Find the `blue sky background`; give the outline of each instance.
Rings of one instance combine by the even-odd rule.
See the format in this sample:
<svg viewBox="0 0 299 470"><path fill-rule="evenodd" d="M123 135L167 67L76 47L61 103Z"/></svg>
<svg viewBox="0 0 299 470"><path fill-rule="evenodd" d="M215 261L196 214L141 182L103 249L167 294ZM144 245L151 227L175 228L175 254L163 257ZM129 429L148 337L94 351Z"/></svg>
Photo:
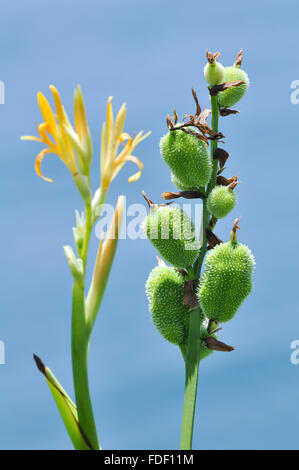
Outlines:
<svg viewBox="0 0 299 470"><path fill-rule="evenodd" d="M82 207L67 170L54 155L44 161L43 171L56 180L52 186L38 178L33 169L34 160L40 148L39 144L20 142L19 135L35 132L35 122L41 122L35 96L39 89L48 94L48 85L54 83L61 92L67 110L71 112L73 89L79 82L82 86L95 148L93 175L94 189L99 181L98 163L100 131L107 97L113 94L115 110L125 100L128 107L127 131L152 129L152 136L139 146L137 154L144 162L143 178L132 186L126 182L133 169L129 164L111 187L109 201L115 203L118 194L127 194L128 203L141 202L141 190L145 189L153 200L159 200L161 192L172 188L167 167L159 157L158 141L166 129L164 116L175 107L181 115L194 110L190 89L194 85L204 108L210 104L202 73L206 49L221 51L221 62L230 65L239 49L244 48L244 67L251 79L251 88L239 105L240 115L221 119L220 129L226 136L226 148L231 154L226 175L239 174L243 184L238 187L239 202L233 213L217 226L218 236L227 239L234 216L242 217L239 239L249 245L256 257L255 289L235 319L224 327L220 338L237 349L229 354L216 352L200 366L198 405L195 423L194 449L298 449L299 396L299 367L290 363L290 342L299 338L298 288L298 236L299 106L290 104L291 82L299 77L297 50L299 5L297 1L285 0L282 7L268 0L264 1L214 3L167 1L53 1L49 2L2 0L0 24L1 63L0 78L6 85L6 103L0 107L1 203L1 229L0 338L6 344L6 365L0 366L0 449L70 449L71 445L48 389L32 360L33 351L41 356L73 397L70 350L70 309L71 279L61 246L71 243L75 209ZM93 333L90 352L90 382L101 443L105 449L150 449L177 448L179 443L184 381L184 367L178 348L165 342L151 325L143 285L155 262L155 252L148 241L121 241L104 301ZM93 235L90 256L95 256L97 241Z"/></svg>

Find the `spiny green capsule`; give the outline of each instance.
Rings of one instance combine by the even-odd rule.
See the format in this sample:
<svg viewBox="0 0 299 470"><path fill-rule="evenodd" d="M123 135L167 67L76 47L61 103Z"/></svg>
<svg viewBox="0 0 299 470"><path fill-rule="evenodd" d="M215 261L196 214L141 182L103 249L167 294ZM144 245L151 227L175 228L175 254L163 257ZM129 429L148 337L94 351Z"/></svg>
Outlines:
<svg viewBox="0 0 299 470"><path fill-rule="evenodd" d="M248 247L242 244L238 243L232 234L232 240L217 246L209 252L206 259L205 268L198 290L198 298L201 306L206 316L219 322L225 322L231 320L246 297L250 294L252 287L252 274L254 266L254 258Z"/></svg>
<svg viewBox="0 0 299 470"><path fill-rule="evenodd" d="M171 170L173 174L181 183L185 188L197 188L205 186L209 182L211 175L211 171L212 165L206 143L193 135L188 134L181 130L177 130L173 131L170 131L160 139L160 151L162 157Z"/></svg>
<svg viewBox="0 0 299 470"><path fill-rule="evenodd" d="M144 222L144 230L153 245L164 259L174 266L182 268L186 268L193 265L198 256L200 245L198 239L195 234L195 228L193 223L189 216L180 208L176 206L160 206L152 205L150 211Z"/></svg>
<svg viewBox="0 0 299 470"><path fill-rule="evenodd" d="M171 180L174 185L179 189L182 191L194 190L198 189L196 187L192 187L186 186L172 173L171 174Z"/></svg>
<svg viewBox="0 0 299 470"><path fill-rule="evenodd" d="M244 81L245 83L240 85L236 87L230 87L223 91L218 93L218 103L221 108L224 108L233 106L243 97L249 86L249 79L247 73L243 70L242 70L237 66L225 67L225 75L224 80L225 82L240 81Z"/></svg>
<svg viewBox="0 0 299 470"><path fill-rule="evenodd" d="M146 283L146 291L149 303L149 307L154 325L162 336L168 341L177 345L183 344L186 340L188 332L189 313L188 312L190 307L183 305L184 291L184 279L182 275L172 267L158 266L152 270Z"/></svg>
<svg viewBox="0 0 299 470"><path fill-rule="evenodd" d="M209 195L207 201L207 207L211 215L212 215L218 219L222 218L228 215L231 210L235 207L237 201L237 197L234 191L229 186L225 186L219 185L214 188Z"/></svg>

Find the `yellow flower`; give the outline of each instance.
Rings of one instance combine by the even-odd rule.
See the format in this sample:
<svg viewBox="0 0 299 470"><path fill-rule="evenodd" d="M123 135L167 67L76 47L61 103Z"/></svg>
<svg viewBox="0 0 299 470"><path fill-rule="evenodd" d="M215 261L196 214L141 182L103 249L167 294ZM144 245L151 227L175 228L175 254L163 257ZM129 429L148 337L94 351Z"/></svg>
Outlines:
<svg viewBox="0 0 299 470"><path fill-rule="evenodd" d="M88 174L88 170L91 162L92 151L92 147L90 135L88 127L83 99L80 87L75 90L74 103L74 113L75 131L73 128L63 107L59 93L55 87L51 84L50 89L52 92L55 104L56 114L53 112L49 103L43 94L40 91L37 96L38 102L44 121L38 127L39 137L33 136L24 136L20 138L23 140L34 140L45 144L46 148L42 150L38 155L35 162L35 170L39 176L49 182L53 182L53 180L44 176L41 171L41 164L44 157L50 153L56 154L66 165L74 178L79 172L84 175Z"/></svg>
<svg viewBox="0 0 299 470"><path fill-rule="evenodd" d="M113 97L109 97L107 104L106 121L102 126L101 149L101 188L103 191L107 190L110 184L126 162L130 161L138 165L139 171L129 178L129 182L134 182L140 178L143 167L142 163L137 157L132 155L134 148L150 134L150 132L144 135L142 130L134 137L124 132L124 128L126 116L126 105L123 104L118 113L114 122L113 112L111 102ZM121 144L124 146L118 155L119 146Z"/></svg>

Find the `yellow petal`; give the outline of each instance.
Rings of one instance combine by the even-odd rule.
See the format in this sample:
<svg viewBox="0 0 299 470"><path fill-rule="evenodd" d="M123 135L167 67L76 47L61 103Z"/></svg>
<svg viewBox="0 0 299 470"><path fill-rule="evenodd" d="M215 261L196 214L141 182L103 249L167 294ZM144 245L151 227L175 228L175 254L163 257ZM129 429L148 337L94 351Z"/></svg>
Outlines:
<svg viewBox="0 0 299 470"><path fill-rule="evenodd" d="M52 92L55 104L57 117L59 121L60 120L63 121L64 116L64 112L62 102L58 91L54 85L50 85L49 87Z"/></svg>
<svg viewBox="0 0 299 470"><path fill-rule="evenodd" d="M123 132L120 137L120 142L123 143L128 140L131 139L130 135L128 134L129 133Z"/></svg>
<svg viewBox="0 0 299 470"><path fill-rule="evenodd" d="M136 157L132 156L129 156L125 158L127 159L125 160L133 162L139 167L139 171L134 174L130 177L129 176L128 182L131 183L137 181L141 176L143 168L143 165L141 161Z"/></svg>
<svg viewBox="0 0 299 470"><path fill-rule="evenodd" d="M113 116L113 112L111 103L112 97L109 97L108 100L107 104L106 119L106 157L108 161L111 160L112 141L113 137L113 120L114 122Z"/></svg>
<svg viewBox="0 0 299 470"><path fill-rule="evenodd" d="M101 141L101 149L100 164L101 172L103 175L104 171L106 162L106 123L104 122L102 126Z"/></svg>
<svg viewBox="0 0 299 470"><path fill-rule="evenodd" d="M43 141L39 138L35 136L21 136L21 140L31 140L41 142Z"/></svg>
<svg viewBox="0 0 299 470"><path fill-rule="evenodd" d="M113 180L122 168L127 161L132 162L136 164L139 168L139 171L131 176L128 180L129 183L137 181L140 177L142 173L143 166L142 162L135 156L130 155L126 156L119 160L119 156L115 161L115 166L113 174L112 179Z"/></svg>
<svg viewBox="0 0 299 470"><path fill-rule="evenodd" d="M38 130L40 134L42 141L52 149L55 153L58 152L58 148L55 145L51 140L47 134L48 125L47 123L43 123L39 125Z"/></svg>
<svg viewBox="0 0 299 470"><path fill-rule="evenodd" d="M39 92L37 96L38 100L38 103L43 117L45 121L48 125L49 126L49 130L56 139L57 133L57 128L55 118L50 105L44 95L40 92Z"/></svg>
<svg viewBox="0 0 299 470"><path fill-rule="evenodd" d="M114 134L113 136L115 140L120 141L121 136L123 135L123 131L125 123L126 115L126 104L124 103L120 109L117 115L114 128Z"/></svg>
<svg viewBox="0 0 299 470"><path fill-rule="evenodd" d="M140 131L137 135L133 140L132 145L132 150L142 141L148 137L151 133L151 131L150 131L143 135L143 131Z"/></svg>
<svg viewBox="0 0 299 470"><path fill-rule="evenodd" d="M41 165L42 161L46 154L50 153L51 152L50 149L43 149L38 155L35 162L35 170L38 175L43 179L49 182L53 182L53 180L44 176L41 172Z"/></svg>
<svg viewBox="0 0 299 470"><path fill-rule="evenodd" d="M81 141L85 136L87 136L89 132L88 130L88 126L84 102L80 86L79 85L76 91L75 89L74 102L74 115L75 129Z"/></svg>

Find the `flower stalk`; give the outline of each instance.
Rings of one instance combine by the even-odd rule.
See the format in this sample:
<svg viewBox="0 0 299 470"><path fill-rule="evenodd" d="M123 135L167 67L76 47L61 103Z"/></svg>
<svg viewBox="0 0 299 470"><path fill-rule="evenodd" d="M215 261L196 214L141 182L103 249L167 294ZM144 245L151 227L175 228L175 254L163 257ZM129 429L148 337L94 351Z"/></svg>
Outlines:
<svg viewBox="0 0 299 470"><path fill-rule="evenodd" d="M105 290L114 258L119 237L124 206L124 196L119 197L107 238L104 243L101 238L87 299L85 295L86 287L86 270L91 233L97 219L101 214L111 183L126 162L134 162L138 167L138 172L129 178L129 182L135 181L140 177L143 166L139 159L131 154L134 148L149 135L139 132L134 138L124 132L126 109L124 104L114 120L110 96L107 105L106 121L103 125L100 162L101 172L101 183L93 197L90 185L90 171L93 153L92 145L82 93L80 87L75 90L74 99L74 128L71 124L62 104L59 93L54 86L50 86L54 99L56 113L52 111L50 104L42 93L38 93L38 102L44 121L38 128L39 137L25 136L22 140L34 140L47 145L36 157L35 167L37 174L46 181L53 182L53 180L44 176L41 171L41 163L46 154L54 153L62 160L70 171L74 182L83 200L85 213L81 215L76 211L76 226L73 230L77 256L70 246L63 247L73 279L71 337L73 378L76 406L69 398L55 378L36 356L36 363L39 369L45 376L68 432L76 449L83 450L88 449L97 450L101 449L99 442L90 393L88 375L88 352L91 333ZM120 144L124 148L118 153Z"/></svg>
<svg viewBox="0 0 299 470"><path fill-rule="evenodd" d="M181 191L177 192L163 192L162 197L166 200L184 198L189 199L200 198L203 202L201 227L202 233L202 245L193 252L184 235L178 235L180 227L179 217L175 218L175 210L156 203L144 222L147 236L159 253L171 266L159 266L153 269L146 284L146 288L152 320L160 334L168 341L179 346L185 363L185 389L180 446L181 450L190 450L192 445L195 409L197 392L199 363L214 351L231 352L234 348L218 340L217 333L223 328L218 328L218 323L231 320L244 300L249 295L252 286L251 277L254 265L254 259L249 249L235 240L223 243L213 231L218 220L226 216L235 206L237 197L233 191L239 182L237 177L226 178L223 174L225 164L229 156L228 152L218 147L218 143L225 137L218 129L218 118L238 113L228 107L238 102L248 88L249 80L246 73L240 69L240 60L232 67L225 67L217 61L220 54L207 52L208 63L203 71L209 86L211 109L202 110L194 89L192 91L196 109L194 114L186 114L180 122L176 110L166 118L168 132L160 139L160 149L161 157L170 169L172 182ZM157 229L157 236L152 236L149 227L151 221ZM167 236L163 236L162 229L166 224ZM172 217L172 224L168 223L169 213ZM204 261L206 270L201 275ZM210 127L207 121L209 115L211 119ZM184 221L189 225L189 218ZM181 209L176 209L179 215Z"/></svg>
<svg viewBox="0 0 299 470"><path fill-rule="evenodd" d="M75 280L73 285L72 308L72 325L71 329L72 345L72 359L74 386L76 402L78 413L79 422L94 450L99 449L99 445L95 421L92 406L89 388L88 377L88 359L89 337L86 321L85 309L84 286L82 282Z"/></svg>
<svg viewBox="0 0 299 470"><path fill-rule="evenodd" d="M185 357L185 386L183 412L181 432L180 450L188 450L192 449L192 444L196 401L198 382L198 375L200 359L200 327L202 323L203 317L200 306L197 309L190 312L190 318L189 333L187 345L187 353ZM193 267L195 274L195 280L199 281L202 266L207 250L207 230L209 225L210 215L208 211L205 198L203 201L203 213L202 217L203 231L203 241L200 250L199 256ZM212 162L212 172L211 179L207 188L207 196L212 190L216 184L217 173L218 169L218 160L214 160L214 153L217 147L217 140L212 140L210 147L210 155ZM211 106L212 110L211 119L211 128L216 134L218 131L218 126L219 110L217 102L217 96L211 96Z"/></svg>

